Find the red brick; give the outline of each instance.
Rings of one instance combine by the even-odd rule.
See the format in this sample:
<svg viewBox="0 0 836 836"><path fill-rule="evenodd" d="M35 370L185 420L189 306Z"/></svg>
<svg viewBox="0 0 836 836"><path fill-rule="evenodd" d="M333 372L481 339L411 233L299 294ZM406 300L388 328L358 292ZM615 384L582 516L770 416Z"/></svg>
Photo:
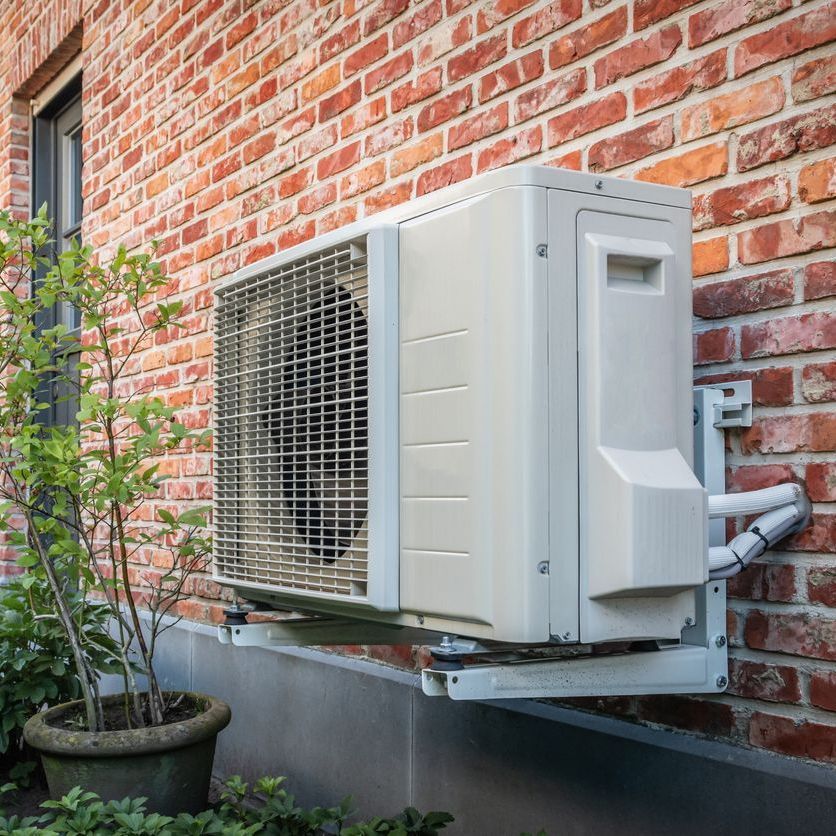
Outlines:
<svg viewBox="0 0 836 836"><path fill-rule="evenodd" d="M477 172L479 173L515 162L537 153L542 149L542 130L540 126L535 126L515 133L511 136L495 143L479 152L477 160Z"/></svg>
<svg viewBox="0 0 836 836"><path fill-rule="evenodd" d="M674 141L673 126L673 118L669 116L641 126L612 138L599 141L590 148L588 154L588 166L590 171L606 171L642 158L672 146Z"/></svg>
<svg viewBox="0 0 836 836"><path fill-rule="evenodd" d="M763 322L743 325L741 332L741 349L743 358L770 356L831 348L836 347L836 313L823 311L776 319L770 319Z"/></svg>
<svg viewBox="0 0 836 836"><path fill-rule="evenodd" d="M573 32L558 39L549 47L549 64L552 69L557 69L580 59L607 45L616 41L626 33L627 25L627 6L622 6L614 11Z"/></svg>
<svg viewBox="0 0 836 836"><path fill-rule="evenodd" d="M818 462L807 464L805 474L805 482L809 498L814 502L836 502L836 462ZM834 398L836 400L836 363L831 363L831 381L833 386Z"/></svg>
<svg viewBox="0 0 836 836"><path fill-rule="evenodd" d="M836 567L830 566L815 565L807 568L807 578L808 596L811 603L824 605L828 607L836 607Z"/></svg>
<svg viewBox="0 0 836 836"><path fill-rule="evenodd" d="M398 22L393 29L393 48L398 49L440 21L442 16L442 9L441 0L430 0L420 5L406 20Z"/></svg>
<svg viewBox="0 0 836 836"><path fill-rule="evenodd" d="M786 367L779 368L773 367L742 372L725 372L720 374L702 375L695 379L695 384L699 385L720 383L728 381L751 380L753 389L753 401L755 405L776 406L786 406L793 403L793 394L794 388L792 368Z"/></svg>
<svg viewBox="0 0 836 836"><path fill-rule="evenodd" d="M733 331L729 328L721 328L694 334L694 365L701 365L727 361L733 358L735 350L735 340Z"/></svg>
<svg viewBox="0 0 836 836"><path fill-rule="evenodd" d="M370 101L343 117L341 121L340 135L344 139L386 119L386 99L382 97L378 99Z"/></svg>
<svg viewBox="0 0 836 836"><path fill-rule="evenodd" d="M746 38L736 48L734 59L735 76L739 76L772 62L795 55L810 48L827 43L836 38L836 3L829 3L792 19L771 27L767 31Z"/></svg>
<svg viewBox="0 0 836 836"><path fill-rule="evenodd" d="M364 82L366 96L374 93L410 72L413 66L413 56L411 52L406 52L393 58L379 66L371 70L366 74Z"/></svg>
<svg viewBox="0 0 836 836"><path fill-rule="evenodd" d="M443 136L440 132L424 138L414 145L399 150L394 153L390 162L390 177L397 177L440 156L443 152ZM453 150L452 144L449 150Z"/></svg>
<svg viewBox="0 0 836 836"><path fill-rule="evenodd" d="M515 24L512 31L512 43L514 48L520 48L559 29L580 17L582 13L582 5L581 0L557 0Z"/></svg>
<svg viewBox="0 0 836 836"><path fill-rule="evenodd" d="M408 181L389 187L369 195L364 201L364 207L366 215L368 216L400 204L404 203L412 197L412 181Z"/></svg>
<svg viewBox="0 0 836 836"><path fill-rule="evenodd" d="M836 660L836 621L824 618L808 612L766 612L754 610L748 614L744 633L747 644L752 648L827 660Z"/></svg>
<svg viewBox="0 0 836 836"><path fill-rule="evenodd" d="M735 726L734 709L729 704L679 696L655 696L639 700L637 714L640 719L646 722L660 724L710 735L730 735Z"/></svg>
<svg viewBox="0 0 836 836"><path fill-rule="evenodd" d="M384 34L372 40L367 42L346 57L343 62L343 75L347 78L386 56L388 52L388 35Z"/></svg>
<svg viewBox="0 0 836 836"><path fill-rule="evenodd" d="M749 230L738 234L738 256L741 263L751 264L836 246L836 210L821 212L795 219L779 221Z"/></svg>
<svg viewBox="0 0 836 836"><path fill-rule="evenodd" d="M764 465L748 465L731 468L727 478L727 490L731 493L758 490L797 479L791 464L766 464Z"/></svg>
<svg viewBox="0 0 836 836"><path fill-rule="evenodd" d="M296 150L297 162L301 163L310 157L315 155L326 149L334 146L338 139L338 130L336 125L332 124L319 131L310 134L304 137L297 143Z"/></svg>
<svg viewBox="0 0 836 836"><path fill-rule="evenodd" d="M815 706L830 711L836 711L836 672L832 671L822 671L820 670L811 672L810 685L810 702Z"/></svg>
<svg viewBox="0 0 836 836"><path fill-rule="evenodd" d="M836 726L805 720L795 720L789 717L771 715L761 712L755 712L750 721L749 741L751 745L788 755L807 758L830 763L836 762Z"/></svg>
<svg viewBox="0 0 836 836"><path fill-rule="evenodd" d="M836 402L836 361L806 365L802 372L802 395L807 402L813 403Z"/></svg>
<svg viewBox="0 0 836 836"><path fill-rule="evenodd" d="M725 236L696 242L692 246L692 273L695 278L723 271L728 268L729 262L728 243Z"/></svg>
<svg viewBox="0 0 836 836"><path fill-rule="evenodd" d="M788 539L783 546L786 550L814 553L825 553L832 554L836 553L836 514L819 513L814 511L811 516L809 524L802 531ZM826 416L819 416L826 419ZM836 449L835 444L832 449Z"/></svg>
<svg viewBox="0 0 836 836"><path fill-rule="evenodd" d="M541 113L551 110L580 96L586 89L586 73L584 69L579 69L550 80L526 91L518 96L515 101L514 114L514 123L520 123Z"/></svg>
<svg viewBox="0 0 836 836"><path fill-rule="evenodd" d="M242 152L245 164L248 164L256 160L273 151L276 146L276 135L273 131L259 137L243 147Z"/></svg>
<svg viewBox="0 0 836 836"><path fill-rule="evenodd" d="M694 48L731 32L769 18L792 7L792 0L725 0L725 2L710 7L693 14L688 20L689 46Z"/></svg>
<svg viewBox="0 0 836 836"><path fill-rule="evenodd" d="M783 107L785 99L783 83L778 76L754 84L747 88L724 94L708 101L684 108L681 115L681 138L683 142L702 137L756 120L777 112Z"/></svg>
<svg viewBox="0 0 836 836"><path fill-rule="evenodd" d="M836 294L836 262L818 262L807 265L804 269L804 297L806 301L828 297Z"/></svg>
<svg viewBox="0 0 836 836"><path fill-rule="evenodd" d="M507 51L506 37L503 35L487 38L470 49L450 59L447 65L447 79L453 82L458 81L480 70L504 57Z"/></svg>
<svg viewBox="0 0 836 836"><path fill-rule="evenodd" d="M327 38L321 43L319 51L319 58L320 64L324 64L332 58L359 42L360 36L360 27L359 20L354 20L334 34Z"/></svg>
<svg viewBox="0 0 836 836"><path fill-rule="evenodd" d="M367 134L364 148L366 156L370 157L380 154L409 140L414 132L414 124L411 118L398 122L385 124Z"/></svg>
<svg viewBox="0 0 836 836"><path fill-rule="evenodd" d="M788 703L799 703L802 699L800 682L797 668L733 658L729 662L729 693L749 699ZM748 573L741 573L740 577Z"/></svg>
<svg viewBox="0 0 836 836"><path fill-rule="evenodd" d="M451 160L422 173L417 181L416 192L418 196L434 191L443 187L469 178L472 174L472 162L470 156L463 156Z"/></svg>
<svg viewBox="0 0 836 836"><path fill-rule="evenodd" d="M698 0L635 0L634 7L634 30L638 31L675 14L675 13L695 4Z"/></svg>
<svg viewBox="0 0 836 836"><path fill-rule="evenodd" d="M298 209L300 214L311 214L335 201L337 196L337 188L335 183L328 183L304 194L298 201Z"/></svg>
<svg viewBox="0 0 836 836"><path fill-rule="evenodd" d="M807 203L817 203L836 196L836 156L805 166L798 174L798 193L800 198Z"/></svg>
<svg viewBox="0 0 836 836"><path fill-rule="evenodd" d="M795 573L795 567L791 565L779 564L753 563L744 571L730 579L728 583L728 593L730 597L759 601L791 602L797 599L798 593L796 588Z"/></svg>
<svg viewBox="0 0 836 836"><path fill-rule="evenodd" d="M766 163L783 159L795 153L813 150L824 147L836 142L836 105L790 118L741 136L738 144L737 165L738 171L746 171Z"/></svg>
<svg viewBox="0 0 836 836"><path fill-rule="evenodd" d="M341 113L359 102L362 94L361 83L359 79L324 99L319 104L318 117L320 122L324 122L333 117Z"/></svg>
<svg viewBox="0 0 836 836"><path fill-rule="evenodd" d="M790 205L791 199L789 181L785 176L775 176L758 180L754 180L698 196L694 199L693 212L693 229L697 230L733 224L783 211Z"/></svg>
<svg viewBox="0 0 836 836"><path fill-rule="evenodd" d="M322 94L335 87L339 84L341 76L340 66L335 64L319 73L314 77L305 82L302 86L300 94L302 103L306 103L320 97Z"/></svg>
<svg viewBox="0 0 836 836"><path fill-rule="evenodd" d="M364 26L364 34L367 36L384 26L401 14L408 8L410 0L381 0L374 7L365 19Z"/></svg>
<svg viewBox="0 0 836 836"><path fill-rule="evenodd" d="M417 62L419 66L426 66L431 64L443 55L467 43L472 38L472 19L469 15L458 20L448 21L432 30L429 35L420 42L417 51Z"/></svg>
<svg viewBox="0 0 836 836"><path fill-rule="evenodd" d="M792 96L795 102L807 101L827 94L836 90L836 53L809 62L796 69L792 75Z"/></svg>
<svg viewBox="0 0 836 836"><path fill-rule="evenodd" d="M417 128L421 132L429 130L461 114L470 108L472 101L472 88L468 86L445 96L424 107L419 114L416 121Z"/></svg>
<svg viewBox="0 0 836 836"><path fill-rule="evenodd" d="M792 270L785 269L731 280L699 285L694 290L694 315L707 319L725 317L793 304L794 297L794 283Z"/></svg>
<svg viewBox="0 0 836 836"><path fill-rule="evenodd" d="M688 151L678 156L665 159L639 171L634 175L635 179L681 187L686 187L728 173L728 144L724 141Z"/></svg>
<svg viewBox="0 0 836 836"><path fill-rule="evenodd" d="M635 110L637 114L679 100L696 91L701 91L716 86L726 79L726 50L719 50L704 57L685 65L664 72L636 86L633 92Z"/></svg>
<svg viewBox="0 0 836 836"><path fill-rule="evenodd" d="M381 160L365 168L351 172L341 180L340 195L341 199L348 199L371 189L385 181L386 175L386 166L385 161Z"/></svg>
<svg viewBox="0 0 836 836"><path fill-rule="evenodd" d="M508 106L507 102L482 112L451 127L448 132L448 150L453 151L466 146L487 136L500 132L508 126Z"/></svg>
<svg viewBox="0 0 836 836"><path fill-rule="evenodd" d="M393 114L411 105L421 101L441 91L441 68L434 68L422 74L413 82L409 82L394 89L391 95L391 105Z"/></svg>
<svg viewBox="0 0 836 836"><path fill-rule="evenodd" d="M553 167L570 169L571 170L580 171L582 167L582 155L580 149L561 156L544 161L546 165Z"/></svg>
<svg viewBox="0 0 836 836"><path fill-rule="evenodd" d="M357 141L334 152L320 159L317 165L317 177L321 180L326 178L336 173L343 171L358 162L360 158L360 142Z"/></svg>
<svg viewBox="0 0 836 836"><path fill-rule="evenodd" d="M482 77L479 82L479 99L481 103L529 82L543 75L544 66L543 57L541 51L536 51L514 60L494 71Z"/></svg>
<svg viewBox="0 0 836 836"><path fill-rule="evenodd" d="M745 454L755 453L831 452L836 450L836 416L825 413L815 413L764 417L756 419L751 427L742 431L740 439L741 451Z"/></svg>
<svg viewBox="0 0 836 836"><path fill-rule="evenodd" d="M617 92L609 95L590 104L581 106L555 117L548 122L548 146L552 147L603 127L611 125L624 119L626 115L626 99L623 93Z"/></svg>
<svg viewBox="0 0 836 836"><path fill-rule="evenodd" d="M490 0L484 3L477 13L477 32L481 34L491 29L498 24L532 5L536 0Z"/></svg>
<svg viewBox="0 0 836 836"><path fill-rule="evenodd" d="M351 205L349 206L343 206L334 210L321 217L317 221L317 230L318 234L324 234L347 225L357 220L357 205Z"/></svg>
<svg viewBox="0 0 836 836"><path fill-rule="evenodd" d="M635 40L609 53L594 63L595 87L600 88L667 59L676 51L682 41L682 33L678 26L671 25L642 39Z"/></svg>

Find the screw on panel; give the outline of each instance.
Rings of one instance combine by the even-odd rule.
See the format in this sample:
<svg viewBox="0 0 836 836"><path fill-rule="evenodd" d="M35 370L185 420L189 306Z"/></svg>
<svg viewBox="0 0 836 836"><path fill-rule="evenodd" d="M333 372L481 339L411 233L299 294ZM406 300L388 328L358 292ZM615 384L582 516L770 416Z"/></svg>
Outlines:
<svg viewBox="0 0 836 836"><path fill-rule="evenodd" d="M726 637L723 635L718 635L715 639L715 644L718 648L726 645Z"/></svg>
<svg viewBox="0 0 836 836"><path fill-rule="evenodd" d="M562 633L562 637L564 641L568 641L571 637L571 632L566 632Z"/></svg>
<svg viewBox="0 0 836 836"><path fill-rule="evenodd" d="M717 677L716 682L716 686L719 688L725 688L728 683L727 677L721 675Z"/></svg>
<svg viewBox="0 0 836 836"><path fill-rule="evenodd" d="M420 625L424 624L424 616L422 615L418 615L417 618L417 623Z"/></svg>
<svg viewBox="0 0 836 836"><path fill-rule="evenodd" d="M546 244L541 244L536 246L536 252L538 256L543 258L547 257L548 253L548 248Z"/></svg>
<svg viewBox="0 0 836 836"><path fill-rule="evenodd" d="M686 627L689 627L694 625L694 620L693 618L689 616L690 617L686 617L684 623Z"/></svg>
<svg viewBox="0 0 836 836"><path fill-rule="evenodd" d="M538 564L537 569L539 573L545 575L549 574L549 566L548 562L544 561Z"/></svg>
<svg viewBox="0 0 836 836"><path fill-rule="evenodd" d="M595 184L594 184L596 189L598 190L602 190L604 188L604 184L602 180L596 180Z"/></svg>
<svg viewBox="0 0 836 836"><path fill-rule="evenodd" d="M693 410L693 425L696 426L698 425L700 419L700 415L699 411L695 408Z"/></svg>

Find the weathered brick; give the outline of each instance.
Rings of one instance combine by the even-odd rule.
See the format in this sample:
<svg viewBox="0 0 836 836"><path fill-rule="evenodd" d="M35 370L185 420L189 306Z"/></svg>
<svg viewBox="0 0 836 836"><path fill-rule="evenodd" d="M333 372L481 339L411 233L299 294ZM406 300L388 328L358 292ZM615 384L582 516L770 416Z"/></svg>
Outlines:
<svg viewBox="0 0 836 836"><path fill-rule="evenodd" d="M633 92L635 111L639 113L679 100L692 93L714 87L726 79L726 50L719 50L700 59L664 72L637 85Z"/></svg>
<svg viewBox="0 0 836 836"><path fill-rule="evenodd" d="M638 704L638 717L647 722L700 732L704 734L730 735L735 725L734 709L729 704L679 696L658 696L651 698L642 698Z"/></svg>
<svg viewBox="0 0 836 836"><path fill-rule="evenodd" d="M697 12L688 19L689 47L695 48L724 35L769 18L792 7L792 0L724 0L726 1Z"/></svg>
<svg viewBox="0 0 836 836"><path fill-rule="evenodd" d="M836 450L836 416L825 413L814 413L764 417L756 419L752 427L742 431L740 439L741 449L744 454L755 453L830 452Z"/></svg>
<svg viewBox="0 0 836 836"><path fill-rule="evenodd" d="M524 9L532 5L536 0L490 0L484 3L477 13L477 33L482 34Z"/></svg>
<svg viewBox="0 0 836 836"><path fill-rule="evenodd" d="M542 149L542 130L540 126L535 126L515 133L511 136L495 143L479 152L477 160L477 172L479 173L515 162L537 153Z"/></svg>
<svg viewBox="0 0 836 836"><path fill-rule="evenodd" d="M836 401L836 361L827 363L817 363L806 365L802 371L801 389L803 397L807 402L820 403Z"/></svg>
<svg viewBox="0 0 836 836"><path fill-rule="evenodd" d="M421 174L416 185L416 192L419 196L436 190L468 178L472 175L472 161L470 155L455 158Z"/></svg>
<svg viewBox="0 0 836 836"><path fill-rule="evenodd" d="M437 93L441 90L441 71L438 67L421 74L414 82L409 82L394 89L391 94L391 107L393 113L400 111Z"/></svg>
<svg viewBox="0 0 836 836"><path fill-rule="evenodd" d="M734 58L735 75L739 76L780 59L789 57L816 46L827 43L836 38L836 3L827 3L806 13L772 27L766 31L746 38L736 48Z"/></svg>
<svg viewBox="0 0 836 836"><path fill-rule="evenodd" d="M720 383L725 381L748 380L752 381L753 397L754 405L775 406L787 406L793 403L794 393L793 370L789 367L769 367L745 372L725 372L720 374L702 375L694 379L697 385Z"/></svg>
<svg viewBox="0 0 836 836"><path fill-rule="evenodd" d="M770 319L762 322L743 325L741 331L741 350L743 358L770 356L831 348L836 347L836 313L821 311L796 316Z"/></svg>
<svg viewBox="0 0 836 836"><path fill-rule="evenodd" d="M836 711L836 672L832 671L822 671L820 670L811 672L810 685L810 702L815 706L830 711Z"/></svg>
<svg viewBox="0 0 836 836"><path fill-rule="evenodd" d="M718 318L793 304L794 298L794 283L792 270L775 270L767 273L730 280L698 285L694 290L694 313L703 318Z"/></svg>
<svg viewBox="0 0 836 836"><path fill-rule="evenodd" d="M681 112L681 137L683 141L688 141L741 125L778 112L783 107L785 98L784 89L781 78L775 77L754 84L747 88L727 93L700 104L689 106Z"/></svg>
<svg viewBox="0 0 836 836"><path fill-rule="evenodd" d="M809 498L814 502L836 502L836 462L817 462L806 465L805 476L805 482ZM836 363L831 363L830 376L834 394L836 393ZM831 398L836 400L836 394Z"/></svg>
<svg viewBox="0 0 836 836"><path fill-rule="evenodd" d="M408 8L410 0L380 0L365 18L363 31L366 37L381 28L401 14Z"/></svg>
<svg viewBox="0 0 836 836"><path fill-rule="evenodd" d="M800 198L807 203L818 203L836 196L836 156L801 168L798 177L798 193Z"/></svg>
<svg viewBox="0 0 836 836"><path fill-rule="evenodd" d="M827 146L836 142L836 105L784 120L741 136L738 143L737 166L739 171L746 171L764 164L786 158L797 152L808 151Z"/></svg>
<svg viewBox="0 0 836 836"><path fill-rule="evenodd" d="M361 47L350 54L343 61L343 74L346 79L351 76L386 56L389 50L388 45L388 35L384 34L364 43Z"/></svg>
<svg viewBox="0 0 836 836"><path fill-rule="evenodd" d="M636 31L643 29L678 12L695 4L699 0L634 0L634 27Z"/></svg>
<svg viewBox="0 0 836 836"><path fill-rule="evenodd" d="M770 702L799 703L802 699L800 681L797 668L788 666L763 663L733 658L729 660L729 693L748 699L763 700ZM737 578L743 577L748 571L737 576Z"/></svg>
<svg viewBox="0 0 836 836"><path fill-rule="evenodd" d="M724 188L695 197L693 208L693 229L697 230L738 223L743 221L766 216L785 210L790 204L791 200L789 179L779 175Z"/></svg>
<svg viewBox="0 0 836 836"><path fill-rule="evenodd" d="M796 69L792 75L792 96L795 102L807 101L827 94L836 90L836 53L809 62Z"/></svg>
<svg viewBox="0 0 836 836"><path fill-rule="evenodd" d="M320 44L319 55L320 64L324 64L332 58L359 42L360 38L360 25L359 20L354 20L326 39Z"/></svg>
<svg viewBox="0 0 836 836"><path fill-rule="evenodd" d="M507 51L507 40L505 34L485 39L470 49L450 59L447 65L447 76L449 81L456 82L482 69L504 57Z"/></svg>
<svg viewBox="0 0 836 836"><path fill-rule="evenodd" d="M638 39L609 53L594 63L595 87L600 88L667 59L676 51L682 41L682 34L679 26L671 25L642 39Z"/></svg>
<svg viewBox="0 0 836 836"><path fill-rule="evenodd" d="M430 0L420 5L416 10L404 20L397 23L392 32L393 46L396 50L406 44L439 22L442 17L442 7L441 0Z"/></svg>
<svg viewBox="0 0 836 836"><path fill-rule="evenodd" d="M836 660L836 621L805 612L764 612L760 610L752 610L747 616L744 635L747 643L752 648L827 660Z"/></svg>
<svg viewBox="0 0 836 836"><path fill-rule="evenodd" d="M520 48L551 33L580 18L582 11L582 5L581 0L553 0L555 1L515 24L512 31L512 44L514 48Z"/></svg>
<svg viewBox="0 0 836 836"><path fill-rule="evenodd" d="M394 153L390 162L390 176L397 177L411 170L440 156L443 151L443 136L441 132L424 138L414 145L399 150Z"/></svg>
<svg viewBox="0 0 836 836"><path fill-rule="evenodd" d="M359 102L362 94L360 79L341 89L335 93L321 100L318 107L318 117L320 122L324 122L341 113Z"/></svg>
<svg viewBox="0 0 836 836"><path fill-rule="evenodd" d="M384 182L386 178L386 162L381 160L361 169L355 170L342 178L340 185L340 196L345 200L367 191Z"/></svg>
<svg viewBox="0 0 836 836"><path fill-rule="evenodd" d="M364 206L365 214L369 216L407 201L412 197L413 185L411 181L407 181L399 184L387 187L366 197L364 201Z"/></svg>
<svg viewBox="0 0 836 836"><path fill-rule="evenodd" d="M466 16L458 20L448 21L432 30L428 36L419 42L417 50L417 62L419 66L426 66L431 64L443 55L467 43L472 38L472 17Z"/></svg>
<svg viewBox="0 0 836 836"><path fill-rule="evenodd" d="M317 177L321 180L326 178L336 173L343 171L358 162L360 158L360 142L356 141L335 151L319 160L317 164Z"/></svg>
<svg viewBox="0 0 836 836"><path fill-rule="evenodd" d="M820 513L814 510L808 524L803 530L784 541L783 548L789 551L798 551L802 552L836 554L836 514Z"/></svg>
<svg viewBox="0 0 836 836"><path fill-rule="evenodd" d="M602 140L594 144L588 152L588 166L591 171L605 171L629 163L670 147L674 144L673 117L665 117L609 139Z"/></svg>
<svg viewBox="0 0 836 836"><path fill-rule="evenodd" d="M543 74L544 64L542 52L535 51L508 63L496 70L482 77L479 82L479 99L481 103L538 78Z"/></svg>
<svg viewBox="0 0 836 836"><path fill-rule="evenodd" d="M578 60L607 45L615 42L627 32L627 6L622 6L614 11L573 32L558 39L549 47L549 64L552 69L556 69Z"/></svg>
<svg viewBox="0 0 836 836"><path fill-rule="evenodd" d="M472 101L472 90L469 86L453 92L439 99L424 107L418 115L416 122L417 127L420 132L429 130L461 114L470 108Z"/></svg>
<svg viewBox="0 0 836 836"><path fill-rule="evenodd" d="M728 593L730 597L761 601L793 602L798 596L795 575L795 567L788 564L774 564L754 562L744 571L728 580Z"/></svg>
<svg viewBox="0 0 836 836"><path fill-rule="evenodd" d="M514 108L514 122L519 123L564 104L581 95L586 89L586 73L584 69L580 69L550 80L521 94L516 98ZM579 120L583 117L579 113Z"/></svg>
<svg viewBox="0 0 836 836"><path fill-rule="evenodd" d="M393 58L368 72L364 80L364 94L369 95L387 86L410 72L414 61L412 52L405 52Z"/></svg>
<svg viewBox="0 0 836 836"><path fill-rule="evenodd" d="M606 126L611 125L624 119L626 115L626 99L623 93L616 92L592 103L575 108L551 119L548 123L548 147L553 147L569 140Z"/></svg>
<svg viewBox="0 0 836 836"><path fill-rule="evenodd" d="M740 492L758 490L786 482L795 480L796 475L792 467L788 464L766 464L762 465L746 465L732 468L728 471L727 480L727 491L732 492Z"/></svg>
<svg viewBox="0 0 836 836"><path fill-rule="evenodd" d="M797 757L805 757L824 762L832 763L836 762L836 726L805 720L798 720L788 717L767 714L763 712L755 712L750 721L749 742L754 746Z"/></svg>
<svg viewBox="0 0 836 836"><path fill-rule="evenodd" d="M828 297L836 294L836 262L817 262L807 265L804 269L804 297L805 301Z"/></svg>
<svg viewBox="0 0 836 836"><path fill-rule="evenodd" d="M458 124L451 127L448 132L448 150L452 151L457 150L490 135L500 132L508 126L508 106L506 102L467 119Z"/></svg>
<svg viewBox="0 0 836 836"><path fill-rule="evenodd" d="M694 334L694 346L693 353L695 366L727 361L733 358L735 351L735 338L732 329L726 327Z"/></svg>
<svg viewBox="0 0 836 836"><path fill-rule="evenodd" d="M724 141L688 151L680 155L664 159L635 173L635 179L675 186L685 187L726 174L728 169L728 144Z"/></svg>
<svg viewBox="0 0 836 836"><path fill-rule="evenodd" d="M728 242L725 237L718 237L693 243L692 251L692 273L695 278L723 271L729 267L729 259Z"/></svg>
<svg viewBox="0 0 836 836"><path fill-rule="evenodd" d="M815 251L824 248L836 246L836 210L821 212L796 219L779 221L752 229L738 234L738 252L741 263L751 264L788 256Z"/></svg>

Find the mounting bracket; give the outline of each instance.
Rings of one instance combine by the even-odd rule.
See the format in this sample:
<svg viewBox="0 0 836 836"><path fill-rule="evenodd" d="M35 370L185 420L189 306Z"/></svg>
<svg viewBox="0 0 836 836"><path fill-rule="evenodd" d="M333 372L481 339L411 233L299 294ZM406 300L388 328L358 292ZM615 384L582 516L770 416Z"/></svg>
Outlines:
<svg viewBox="0 0 836 836"><path fill-rule="evenodd" d="M564 658L530 659L519 658L509 662L452 666L437 663L422 672L422 689L429 696L447 696L456 700L483 700L507 698L559 698L594 695L598 696L679 693L721 693L728 685L728 669L726 627L726 585L724 581L709 582L697 591L695 624L684 627L679 644L659 645L657 649ZM694 388L695 473L711 494L724 493L725 469L725 449L723 427L742 425L729 422L751 420L751 383ZM708 543L715 545L725 544L724 520L711 520ZM733 390L730 397L723 393L728 389Z"/></svg>

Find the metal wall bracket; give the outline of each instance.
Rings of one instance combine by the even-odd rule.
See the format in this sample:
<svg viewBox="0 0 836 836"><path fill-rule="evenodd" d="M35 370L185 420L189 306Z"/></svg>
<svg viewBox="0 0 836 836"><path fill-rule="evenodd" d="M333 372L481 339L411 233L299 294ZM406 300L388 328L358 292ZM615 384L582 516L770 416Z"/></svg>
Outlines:
<svg viewBox="0 0 836 836"><path fill-rule="evenodd" d="M753 405L751 380L723 383L720 389L713 387L697 387L701 388L713 388L724 393L722 400L713 405L713 425L717 428L748 427L752 426L752 411ZM724 394L730 390L732 394Z"/></svg>
<svg viewBox="0 0 836 836"><path fill-rule="evenodd" d="M721 581L709 583L696 591L696 622L683 628L680 644L660 645L658 649L546 659L517 659L509 662L463 664L457 669L437 663L422 672L422 690L429 696L447 696L455 700L484 700L508 698L562 698L580 696L610 696L678 693L721 693L727 688L728 680L726 621L726 584ZM723 419L724 388L732 388L723 383L723 388L699 387L694 390L695 473L711 493L724 493L725 465L724 424L718 422L718 407L721 420L733 420L730 415ZM712 521L709 533L709 544L718 545L724 542L723 520ZM746 386L728 399L741 414L745 419ZM751 385L748 389L748 408L751 413Z"/></svg>

